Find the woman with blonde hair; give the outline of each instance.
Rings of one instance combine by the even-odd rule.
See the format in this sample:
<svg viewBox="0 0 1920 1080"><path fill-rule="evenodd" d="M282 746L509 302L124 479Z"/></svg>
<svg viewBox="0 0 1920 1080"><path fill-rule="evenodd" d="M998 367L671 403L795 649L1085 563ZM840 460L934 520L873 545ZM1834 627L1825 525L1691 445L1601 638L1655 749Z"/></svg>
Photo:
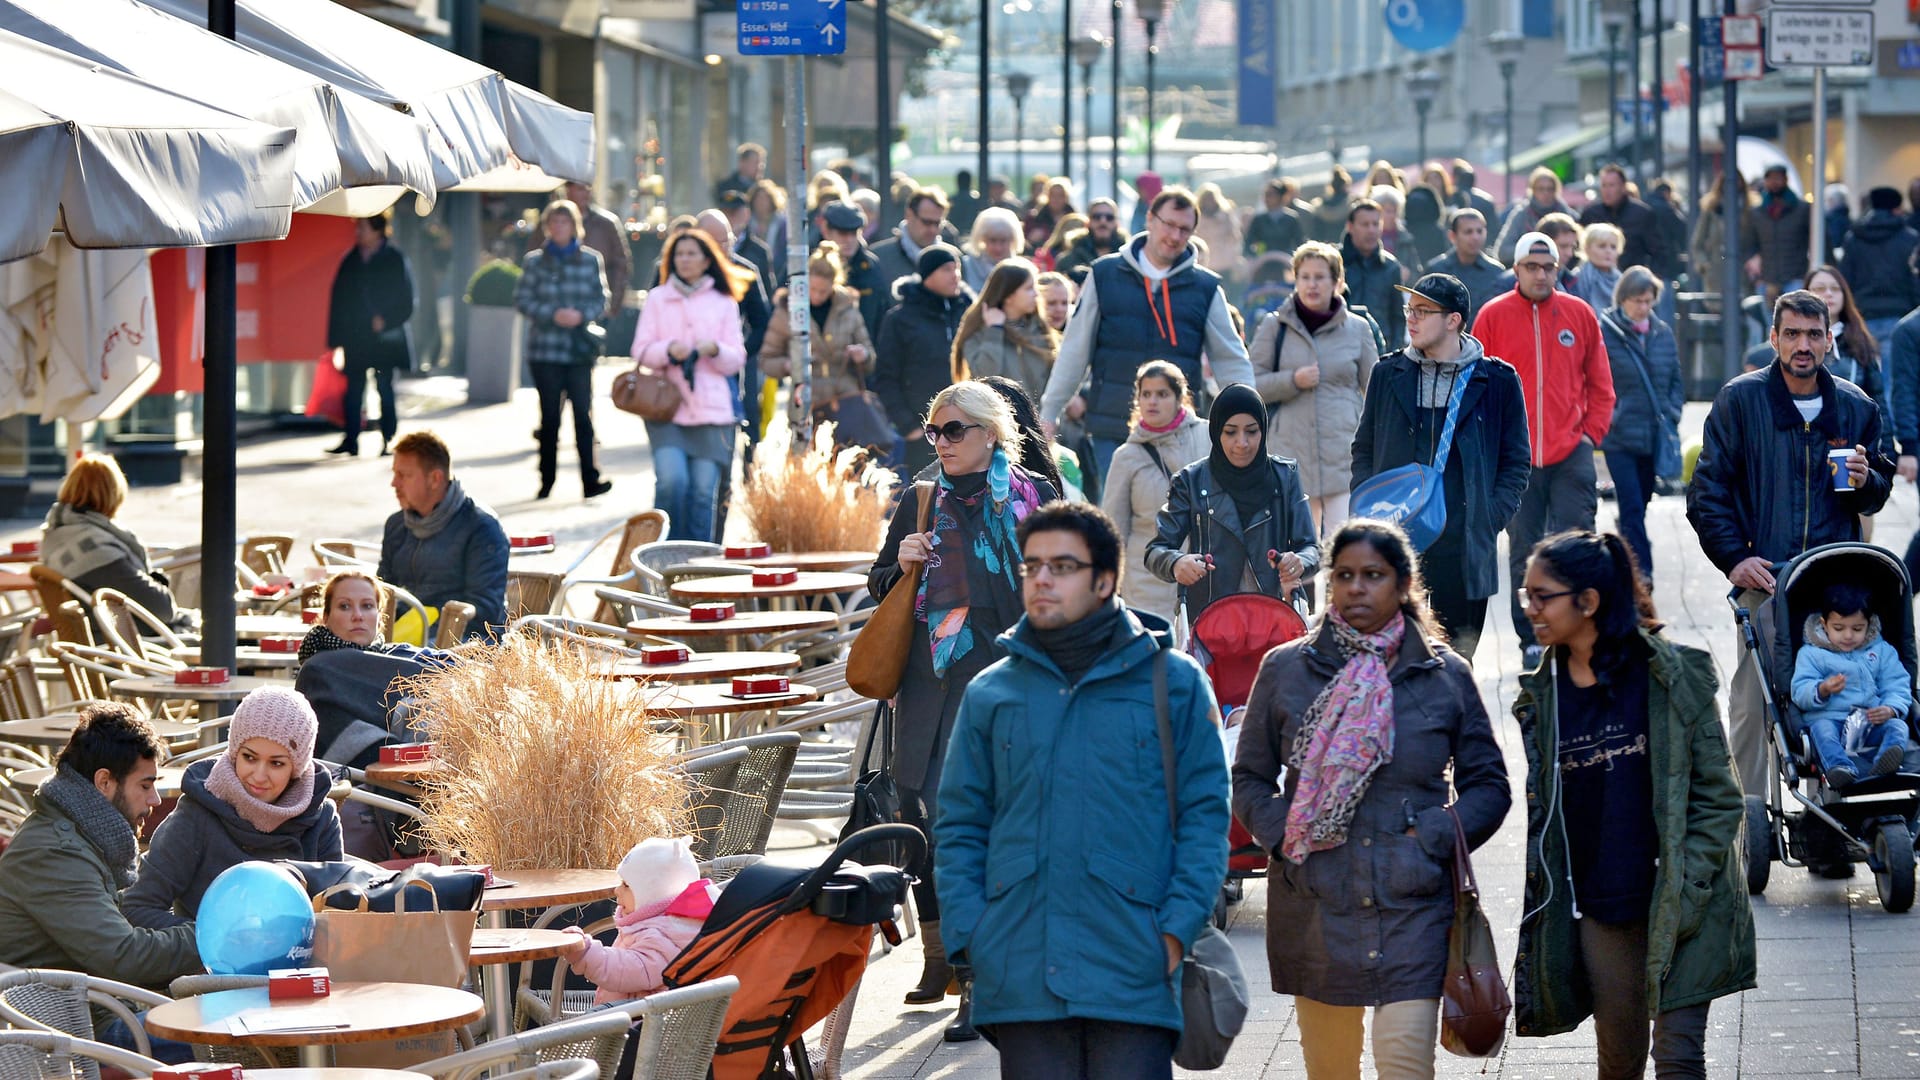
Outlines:
<svg viewBox="0 0 1920 1080"><path fill-rule="evenodd" d="M1595 222L1584 227L1580 239L1582 262L1572 276L1570 291L1584 301L1599 315L1613 307L1615 290L1621 278L1620 256L1625 244L1625 235L1618 227L1606 222Z"/></svg>
<svg viewBox="0 0 1920 1080"><path fill-rule="evenodd" d="M872 369L874 350L859 308L859 295L844 284L844 266L837 245L825 242L814 249L808 261L811 338L812 411L814 420L833 419L843 398L864 396L866 376ZM759 356L761 372L769 378L785 378L793 374L793 339L789 321L782 316L770 320ZM797 427L801 418L797 385L789 398L789 418ZM789 290L783 287L774 295L774 310L785 313Z"/></svg>
<svg viewBox="0 0 1920 1080"><path fill-rule="evenodd" d="M1024 615L1019 569L1022 556L1015 529L1033 510L1059 497L1051 485L1019 466L1021 436L1011 407L999 393L977 382L960 382L941 390L931 401L924 429L939 458L930 478L905 488L867 582L870 593L879 601L903 580L907 570L923 566L907 664L898 694L892 772L900 788L901 820L926 830L937 815L937 797L948 744L964 690L973 677L1003 655L998 638ZM942 1002L955 973L941 943L938 897L929 858L913 868L925 963L920 983L905 996L909 1005ZM975 1038L963 996L961 1014L946 1036L953 1041ZM930 500L924 531L919 525L922 500Z"/></svg>
<svg viewBox="0 0 1920 1080"><path fill-rule="evenodd" d="M1001 207L990 207L981 211L974 221L962 265L962 278L968 288L977 294L982 291L992 270L1008 258L1023 254L1025 250L1019 220L1012 210Z"/></svg>
<svg viewBox="0 0 1920 1080"><path fill-rule="evenodd" d="M1033 260L1044 272L1056 269L1059 261L1087 231L1090 223L1087 215L1075 211L1063 215L1054 226L1052 231L1035 251Z"/></svg>
<svg viewBox="0 0 1920 1080"><path fill-rule="evenodd" d="M113 519L128 496L128 484L117 462L109 456L88 453L73 464L43 524L40 562L90 593L101 588L112 588L123 593L164 622L181 629L192 627L197 620L191 609L177 609L166 575L152 567L146 549L136 535Z"/></svg>
<svg viewBox="0 0 1920 1080"><path fill-rule="evenodd" d="M1060 337L1042 317L1037 289L1038 269L1026 259L1014 257L999 264L990 274L979 297L964 315L955 336L951 357L954 382L1001 374L1032 390L1045 389Z"/></svg>
<svg viewBox="0 0 1920 1080"><path fill-rule="evenodd" d="M1047 243L1049 237L1058 237L1058 228L1062 220L1078 213L1072 203L1071 181L1064 177L1056 177L1046 180L1041 197L1026 216L1023 226L1027 247L1036 249Z"/></svg>
<svg viewBox="0 0 1920 1080"><path fill-rule="evenodd" d="M1207 253L1201 264L1224 277L1234 278L1241 268L1244 248L1244 237L1234 204L1226 198L1217 184L1209 182L1200 185L1195 194L1198 218L1193 237L1204 242Z"/></svg>

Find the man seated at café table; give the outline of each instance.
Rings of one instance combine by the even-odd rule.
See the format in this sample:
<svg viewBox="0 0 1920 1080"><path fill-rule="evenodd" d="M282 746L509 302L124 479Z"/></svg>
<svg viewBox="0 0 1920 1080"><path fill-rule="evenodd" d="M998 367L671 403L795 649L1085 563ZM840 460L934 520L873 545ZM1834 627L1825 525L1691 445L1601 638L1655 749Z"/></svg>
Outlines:
<svg viewBox="0 0 1920 1080"><path fill-rule="evenodd" d="M161 801L156 789L158 766L167 751L146 721L122 702L88 705L56 762L55 774L34 793L34 808L0 859L0 965L70 970L148 988L163 989L178 975L202 972L192 923L155 930L131 926L120 909L118 895L134 883L139 869L136 830ZM131 1034L118 1020L99 1031L100 1040L132 1048ZM153 1053L167 1060L188 1060L191 1048L155 1039Z"/></svg>
<svg viewBox="0 0 1920 1080"><path fill-rule="evenodd" d="M393 446L392 486L401 508L385 524L377 578L406 589L435 612L448 601L461 600L476 608L467 636L497 636L504 628L509 542L497 515L464 492L459 481L453 479L450 453L444 441L428 430L402 436ZM429 626L426 641L433 637Z"/></svg>

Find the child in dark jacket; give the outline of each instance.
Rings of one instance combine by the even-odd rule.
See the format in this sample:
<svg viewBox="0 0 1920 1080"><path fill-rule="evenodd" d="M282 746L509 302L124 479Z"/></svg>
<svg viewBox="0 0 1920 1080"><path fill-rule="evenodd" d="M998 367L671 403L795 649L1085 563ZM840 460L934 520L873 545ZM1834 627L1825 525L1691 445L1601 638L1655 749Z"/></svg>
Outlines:
<svg viewBox="0 0 1920 1080"><path fill-rule="evenodd" d="M1804 632L1805 643L1798 652L1791 687L1792 700L1802 710L1808 732L1818 752L1828 783L1837 789L1850 786L1863 776L1886 776L1900 769L1908 744L1907 717L1913 703L1912 680L1893 645L1882 637L1879 618L1870 614L1868 591L1859 585L1837 584L1826 590L1822 614L1808 616Z"/></svg>
<svg viewBox="0 0 1920 1080"><path fill-rule="evenodd" d="M597 984L596 1005L639 998L665 989L661 974L698 933L712 907L719 887L701 876L691 852L691 838L648 838L631 849L616 869L621 881L615 892L617 937L612 947L602 945L577 928L570 928L578 938L564 955L572 970Z"/></svg>

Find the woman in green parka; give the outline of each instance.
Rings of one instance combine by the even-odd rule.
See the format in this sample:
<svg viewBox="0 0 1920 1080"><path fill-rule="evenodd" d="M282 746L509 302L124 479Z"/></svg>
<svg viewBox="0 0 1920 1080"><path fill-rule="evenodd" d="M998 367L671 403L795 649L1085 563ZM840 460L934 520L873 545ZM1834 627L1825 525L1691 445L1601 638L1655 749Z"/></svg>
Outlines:
<svg viewBox="0 0 1920 1080"><path fill-rule="evenodd" d="M1514 710L1525 738L1528 822L1526 900L1520 930L1514 990L1516 1034L1540 1038L1571 1031L1591 1015L1596 1022L1600 1080L1642 1077L1651 1046L1657 1077L1705 1077L1705 1037L1710 1001L1756 986L1754 931L1740 846L1743 806L1714 699L1716 679L1709 654L1664 638L1626 543L1616 535L1572 530L1544 540L1533 549L1519 601L1546 653L1539 668L1524 676Z"/></svg>

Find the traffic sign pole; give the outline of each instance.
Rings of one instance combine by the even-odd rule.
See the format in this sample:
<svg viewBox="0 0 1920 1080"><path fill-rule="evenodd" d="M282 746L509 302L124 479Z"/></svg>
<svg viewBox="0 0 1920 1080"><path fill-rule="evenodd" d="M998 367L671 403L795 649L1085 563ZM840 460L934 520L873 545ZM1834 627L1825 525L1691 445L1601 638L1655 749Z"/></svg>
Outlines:
<svg viewBox="0 0 1920 1080"><path fill-rule="evenodd" d="M807 267L807 243L806 192L808 188L807 122L805 56L789 55L785 58L787 81L786 123L789 136L789 177L787 265L788 269L789 321L792 345L794 392L799 420L790 449L795 455L805 453L812 443L812 434L809 277Z"/></svg>
<svg viewBox="0 0 1920 1080"><path fill-rule="evenodd" d="M1814 68L1812 122L1813 152L1813 177L1809 187L1810 217L1810 255L1808 271L1829 261L1827 250L1825 199L1824 193L1827 158L1827 74L1825 66Z"/></svg>

